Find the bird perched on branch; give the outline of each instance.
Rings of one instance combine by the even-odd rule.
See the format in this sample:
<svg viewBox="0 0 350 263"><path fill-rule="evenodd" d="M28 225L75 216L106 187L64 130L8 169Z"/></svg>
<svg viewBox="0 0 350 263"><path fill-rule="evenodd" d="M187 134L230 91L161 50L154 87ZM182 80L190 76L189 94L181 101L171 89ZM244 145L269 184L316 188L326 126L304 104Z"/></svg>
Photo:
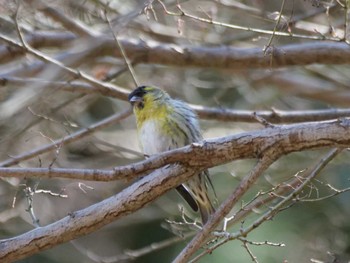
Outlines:
<svg viewBox="0 0 350 263"><path fill-rule="evenodd" d="M138 136L143 151L146 156L152 155L191 144L202 140L197 116L191 108L185 103L179 100L171 98L168 93L158 88L150 86L142 86L137 88L129 94L128 99L132 105L134 113L136 117ZM176 188L179 193L187 202L194 211L200 211L202 222L206 223L210 216L215 211L208 195L208 186L212 187L208 175L208 171L205 171L191 178L186 182Z"/></svg>

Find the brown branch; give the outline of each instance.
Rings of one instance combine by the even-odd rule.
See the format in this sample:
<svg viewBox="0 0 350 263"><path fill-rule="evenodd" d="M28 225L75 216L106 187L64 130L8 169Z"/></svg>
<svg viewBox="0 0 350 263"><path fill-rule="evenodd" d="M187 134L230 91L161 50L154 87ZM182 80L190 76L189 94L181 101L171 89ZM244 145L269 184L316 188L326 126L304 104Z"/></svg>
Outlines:
<svg viewBox="0 0 350 263"><path fill-rule="evenodd" d="M35 31L37 32L32 32L25 34L25 38L27 43L34 48L46 48L55 47L60 48L58 47L66 46L71 41L76 39L76 36L74 34L67 32L55 32ZM7 46L3 44L0 48L0 64L4 64L8 62L11 62L18 57L25 54L22 48L19 48L11 45Z"/></svg>
<svg viewBox="0 0 350 263"><path fill-rule="evenodd" d="M91 259L95 262L106 263L113 263L131 261L153 252L157 251L178 243L183 242L187 239L195 234L194 232L188 232L180 236L175 236L158 242L154 242L142 248L133 250L129 249L124 251L124 252L115 256L106 257L98 255L89 250L87 254L86 248L82 247L82 246L77 244L77 242L73 242L74 247L78 250L84 255Z"/></svg>
<svg viewBox="0 0 350 263"><path fill-rule="evenodd" d="M269 150L264 155L261 160L259 160L255 167L251 171L249 175L243 178L243 179L233 192L220 206L215 213L210 219L204 226L202 230L192 239L176 258L173 263L187 262L190 258L203 244L210 235L211 233L220 223L231 210L232 208L269 166L278 158L278 154L276 152Z"/></svg>
<svg viewBox="0 0 350 263"><path fill-rule="evenodd" d="M204 119L224 121L251 122L257 122L254 114L261 117L267 121L275 124L282 123L293 123L302 122L321 121L335 119L343 117L350 117L350 109L340 109L318 110L292 111L286 111L275 109L268 111L257 111L237 110L221 108L198 106L200 105L189 105L196 111L200 118Z"/></svg>
<svg viewBox="0 0 350 263"><path fill-rule="evenodd" d="M259 34L274 35L284 37L289 37L305 39L322 40L326 39L336 41L340 41L339 38L330 37L326 38L325 36L313 35L306 35L296 34L288 32L275 31L262 29L258 28L248 27L238 25L230 24L213 20L211 17L207 18L200 17L196 15L191 14L183 9L178 3L177 7L179 12L172 12L167 9L165 5L162 1L158 0L158 1L163 7L166 14L171 16L188 18L193 20L209 24L228 28L231 29L241 30L243 31L259 33Z"/></svg>
<svg viewBox="0 0 350 263"><path fill-rule="evenodd" d="M191 108L195 110L201 119L224 121L243 122L251 122L256 123L257 121L255 115L261 117L267 121L273 123L289 123L306 122L330 120L345 117L350 117L350 109L337 109L315 110L291 111L285 111L276 109L261 111L238 110L225 108L211 107L190 104ZM32 84L45 85L46 88L59 89L69 92L77 92L86 94L97 93L114 98L120 97L120 91L116 90L99 89L88 83L73 81L74 82L54 81L50 81L41 79L29 78L5 77L0 78L0 86L14 85L15 86L22 86L25 84Z"/></svg>
<svg viewBox="0 0 350 263"><path fill-rule="evenodd" d="M26 39L29 45L35 48L47 47L56 46L66 45L72 40L77 39L75 35L65 32L38 32L40 33L34 32L28 32L26 35ZM17 55L24 55L23 50L16 48L1 46L0 49L0 62L3 63L13 60ZM69 24L65 26L68 30L71 30L79 35L83 35L90 32L86 32L86 28L82 27L82 30L78 27L76 30L74 25L72 26ZM180 46L172 45L178 50L184 49L185 50L190 50L189 54L191 54L191 58L195 60L199 53L197 52L193 53L191 50L193 46ZM251 53L250 51L255 49L238 49L240 52L238 53L243 55L236 58L242 61L243 57L247 57ZM124 47L127 43L126 50L129 50L128 55L132 53L133 51L129 49L134 49L134 47L131 47L130 44L134 40L126 41L126 43L122 43ZM240 63L242 64L236 68L250 68L255 67L255 64L249 65L244 64L246 63ZM311 12L319 13L324 11L323 7ZM146 48L151 48L149 44L145 44L145 49L142 53L148 52ZM97 41L96 37L93 37L85 42ZM147 63L147 58L145 55L140 62ZM307 52L307 48L305 49L302 44L299 50L305 50L305 54ZM217 48L213 48L209 53L216 53ZM172 59L175 66L178 62L173 58ZM161 55L163 56L158 59L163 60L166 55ZM94 52L94 56L100 56L99 54ZM291 24L295 23L295 19L293 21L289 21ZM113 55L113 51L111 50L109 55ZM121 54L120 53L116 55L121 58ZM268 62L264 67L269 67ZM63 19L58 19L57 19L59 23ZM225 56L229 57L229 51ZM284 34L290 36L289 32ZM285 50L282 46L280 50ZM157 24L157 27L162 26L159 24ZM334 7L336 5L332 5L330 8ZM260 55L262 53L260 49L259 51ZM207 62L212 63L209 59ZM158 64L162 64L159 60L158 63ZM176 55L181 56L181 53ZM298 59L293 60L298 62ZM50 16L49 12L46 14ZM165 46L169 44L164 43ZM343 61L347 61L346 60L345 57ZM320 49L320 53L323 53ZM161 42L157 45L162 44ZM195 63L194 61L190 64ZM168 28L166 34L169 30ZM328 53L332 53L330 52L326 51ZM212 58L214 56L209 56ZM233 50L237 51L237 49ZM166 64L170 64L169 62ZM342 63L348 63L344 62Z"/></svg>
<svg viewBox="0 0 350 263"><path fill-rule="evenodd" d="M217 248L230 240L240 239L243 237L245 238L249 233L255 229L260 225L268 220L270 220L278 213L283 210L284 206L294 199L298 198L298 194L324 169L342 150L343 149L333 149L325 156L311 169L304 175L302 180L298 178L292 181L295 183L292 191L289 191L288 195L268 209L264 214L252 223L246 228L242 228L237 232L232 234L225 232L215 233L219 236L225 237L224 239L212 246L212 247L201 253L189 262L197 262L197 260L206 254L210 253ZM233 218L234 223L235 222L241 221L240 212L245 213L245 209L239 211ZM270 195L274 198L277 195Z"/></svg>
<svg viewBox="0 0 350 263"><path fill-rule="evenodd" d="M118 98L122 99L126 99L129 91L122 88L116 86L109 83L102 82L85 73L75 69L67 67L59 61L50 57L35 49L29 46L25 41L19 27L17 25L17 29L21 42L21 43L0 34L0 39L8 43L17 47L17 48L21 48L26 52L33 55L40 60L53 65L75 78L84 80L97 88L105 91L106 92L111 92L111 94L117 94Z"/></svg>
<svg viewBox="0 0 350 263"><path fill-rule="evenodd" d="M275 36L281 21L282 14L284 10L285 2L285 0L282 0L282 2L276 23L272 33L270 36L268 43L264 46L263 50L265 54L266 54L269 49L271 48L272 44L272 42Z"/></svg>
<svg viewBox="0 0 350 263"><path fill-rule="evenodd" d="M238 196L244 193L246 189L273 159L268 159L291 152L327 146L337 146L346 147L350 146L350 120L329 122L279 126L275 126L258 131L231 136L204 142L200 144L195 144L153 157L135 166L131 165L129 172L130 178L135 177L138 173L165 163L170 160L177 162L182 161L182 165L169 165L156 171L140 180L117 195L82 210L75 212L64 218L50 225L36 229L17 237L0 241L0 261L13 261L30 255L94 231L116 219L120 218L141 208L168 190L175 187L204 168L226 162L235 158L251 158L257 155L265 156L249 177L245 178L235 192ZM220 215L223 210L226 214L228 199L218 211ZM116 168L116 173L122 169ZM232 195L232 200L237 200ZM208 224L214 221L214 217Z"/></svg>
<svg viewBox="0 0 350 263"><path fill-rule="evenodd" d="M58 146L67 144L82 138L95 132L96 130L104 128L114 124L126 118L131 115L131 107L123 112L115 114L100 121L86 128L80 130L67 136L60 139L56 140L52 143L45 145L11 158L0 163L0 167L5 167L13 165L18 163L21 161L26 160L32 158L36 156L52 150L55 150Z"/></svg>
<svg viewBox="0 0 350 263"><path fill-rule="evenodd" d="M297 196L304 188L304 187L310 183L312 179L316 177L330 162L332 160L343 150L340 148L330 150L314 167L313 167L305 178L289 195L285 197L277 204L248 227L241 231L239 235L241 236L245 236L257 227L262 223L266 221L267 219L272 217L282 208L290 201L297 197Z"/></svg>
<svg viewBox="0 0 350 263"><path fill-rule="evenodd" d="M124 166L116 167L112 170L90 170L68 169L53 168L49 169L45 168L16 169L8 168L0 168L0 174L4 177L22 176L33 177L58 177L76 179L103 181L107 181L123 179L131 179L145 172L162 167L166 164L175 163L182 163L192 167L203 169L212 167L236 160L241 159L254 158L263 156L266 151L271 148L275 151L277 155L285 155L294 152L310 149L325 147L346 147L350 146L350 121L347 119L340 121L335 121L319 123L306 123L290 125L275 126L255 131L243 133L215 139L208 140L170 151L151 157L144 161ZM5 166L11 165L19 161L18 157L12 160L4 161L0 165ZM54 150L56 145L51 145ZM58 140L57 143L63 143Z"/></svg>
<svg viewBox="0 0 350 263"><path fill-rule="evenodd" d="M304 65L308 65L316 63L325 64L348 64L350 60L350 51L346 43L326 42L313 42L287 45L273 48L272 53L266 56L260 48L238 48L230 46L215 46L211 47L188 45L181 45L164 43L153 41L146 41L134 39L122 39L121 42L128 57L132 60L136 58L139 63L169 65L181 67L209 67L221 69L233 69L274 68L289 66ZM122 58L121 52L115 45L114 39L102 37L83 40L91 44L79 51L79 54L83 53L87 56L83 59L102 56L114 56ZM10 39L6 36L0 33L0 38L11 46L21 48L16 41ZM67 57L74 57L77 55L76 50L66 54ZM30 66L27 70L31 71ZM43 63L40 67L44 67Z"/></svg>
<svg viewBox="0 0 350 263"><path fill-rule="evenodd" d="M117 46L119 46L118 47L126 65L131 76L134 82L135 86L136 87L140 86L139 80L138 82L133 66L132 65L132 64L127 56L123 47L112 27L111 23L108 17L107 12L106 15L106 20L108 24L110 31L111 31Z"/></svg>
<svg viewBox="0 0 350 263"><path fill-rule="evenodd" d="M52 81L43 79L33 78L4 77L2 79L0 76L0 86L4 86L11 85L19 87L23 87L27 85L31 85L36 84L41 86L45 86L45 89L54 89L54 90L58 89L64 91L76 93L91 94L96 94L96 93L110 97L115 98L119 98L123 96L123 100L127 101L126 100L126 96L122 95L124 92L121 93L119 89L102 89L98 88L93 85L80 81L75 81L71 82L65 81Z"/></svg>
<svg viewBox="0 0 350 263"><path fill-rule="evenodd" d="M149 41L135 42L135 40L124 40L123 45L128 53L132 54L133 51L144 54L143 58L141 62L153 63L165 65L171 65L185 67L193 66L202 67L209 67L231 69L239 69L262 68L278 67L300 65L305 65L317 63L326 64L347 64L350 56L350 52L347 44L343 43L325 42L314 42L299 44L294 44L277 47L275 47L272 56L272 64L269 56L265 56L260 48L237 48L230 46L208 47L188 45L178 45ZM106 47L110 46L110 40L105 43ZM117 52L116 56L121 56Z"/></svg>
<svg viewBox="0 0 350 263"><path fill-rule="evenodd" d="M69 17L59 10L58 10L57 6L54 8L45 4L46 3L40 0L26 0L22 2L27 3L26 7L31 7L35 10L38 10L48 17L55 21L56 22L60 23L64 28L70 31L79 36L93 36L91 28L89 28L81 22L77 20L74 20L70 17ZM21 7L21 2L18 2L17 7L17 8Z"/></svg>
<svg viewBox="0 0 350 263"><path fill-rule="evenodd" d="M60 10L52 8L53 7L48 6L41 1L35 0L35 4L39 7L38 9L46 15L62 25L65 29L70 31L74 33L79 36L84 37L98 36L99 35L90 28L92 27L89 28L81 22L76 20L74 20L61 12ZM32 0L26 0L25 2L26 2L30 4L34 1Z"/></svg>
<svg viewBox="0 0 350 263"><path fill-rule="evenodd" d="M297 187L301 184L301 180L305 178L305 176L300 177L295 177L289 182L284 182L276 187L272 190L265 193L259 192L253 200L244 206L232 216L231 216L226 225L228 228L234 224L243 220L246 216L255 211L253 210L259 208L262 206L266 206L281 196L286 194Z"/></svg>
<svg viewBox="0 0 350 263"><path fill-rule="evenodd" d="M158 170L138 181L118 194L86 208L72 213L60 220L46 226L38 228L16 237L8 239L4 239L0 241L0 258L1 262L12 262L50 248L78 237L92 232L117 219L125 216L141 208L159 196L198 172L194 170L179 165L175 166L168 166Z"/></svg>
<svg viewBox="0 0 350 263"><path fill-rule="evenodd" d="M345 84L338 83L333 80L332 81L325 81L323 76L319 79L310 80L310 78L304 77L301 76L297 78L289 74L285 74L275 74L264 77L254 80L254 84L257 88L262 85L273 85L284 94L306 98L313 100L317 100L322 101L333 106L336 105L347 107L349 104L350 94L349 89L349 85ZM311 74L315 75L316 73L311 71Z"/></svg>
<svg viewBox="0 0 350 263"><path fill-rule="evenodd" d="M123 40L122 43L129 57L131 57L139 55L139 62L153 64L169 65L183 67L209 67L221 69L239 69L266 68L274 68L287 66L306 65L317 63L324 64L348 64L350 57L350 51L346 43L323 42L317 42L287 45L274 48L270 56L265 56L261 48L237 48L230 46L209 47L185 45L170 44L148 41ZM100 46L109 54L108 50L112 47L109 39ZM120 53L116 49L114 55L121 57Z"/></svg>

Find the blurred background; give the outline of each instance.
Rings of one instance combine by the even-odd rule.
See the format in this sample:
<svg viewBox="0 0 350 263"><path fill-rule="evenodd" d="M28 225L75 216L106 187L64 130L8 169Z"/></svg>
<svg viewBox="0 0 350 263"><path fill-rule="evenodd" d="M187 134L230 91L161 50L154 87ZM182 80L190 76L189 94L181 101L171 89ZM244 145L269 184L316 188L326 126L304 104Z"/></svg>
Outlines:
<svg viewBox="0 0 350 263"><path fill-rule="evenodd" d="M115 56L112 50L99 49L98 40L104 37L112 38L111 27L119 39L150 41L188 46L231 46L244 49L255 48L263 49L266 45L283 49L284 45L312 42L304 38L275 36L267 35L205 23L188 17L173 15L168 12L180 13L177 4L191 15L239 26L313 36L343 38L346 17L345 1L296 0L292 1L255 0L229 1L105 1L101 0L67 1L2 1L0 3L0 34L20 42L14 19L19 2L17 21L29 45L72 68L81 70L94 77L130 91L136 87L123 59ZM106 169L143 160L137 141L134 116L130 116L71 143L58 146L53 150L16 163L11 163L12 158L44 146L127 109L130 105L120 97L108 96L96 90L78 88L84 82L71 76L49 63L41 61L29 54L24 54L14 45L0 41L0 165L14 167L56 167L90 169ZM239 69L198 67L178 67L170 65L150 64L133 54L128 54L140 83L160 86L173 96L195 105L244 110L304 110L345 108L350 106L350 65L314 65L259 69L243 67ZM303 199L313 202L298 202L252 232L246 239L256 242L268 241L286 246L249 245L259 262L336 262L350 262L350 212L348 192L320 201L314 200L334 193L327 183L340 190L349 187L349 152L343 151L302 194ZM191 227L179 226L168 221L181 221L180 207L183 206L187 215L196 218L180 197L173 191L135 213L109 225L94 233L35 255L19 262L102 262L110 257L121 258L120 262L170 262L187 243L188 239L172 243L164 248L135 258L122 259L125 252L141 249L189 232ZM107 183L61 179L1 178L0 183L0 239L13 237L34 228L33 219L27 211L31 206L42 227L66 216L70 212L89 206L117 193L133 182L118 181ZM268 191L282 182L292 179L295 174L316 164L328 149L291 153L272 165L243 199L242 204L249 202L259 191ZM254 165L257 160L240 160L210 170L219 205ZM260 124L209 120L200 120L204 138L214 138L263 128ZM203 258L199 262L250 262L251 258L240 241L231 241ZM241 222L234 225L229 231L235 232L251 223L268 210L268 205L257 209ZM108 26L106 14L111 22Z"/></svg>

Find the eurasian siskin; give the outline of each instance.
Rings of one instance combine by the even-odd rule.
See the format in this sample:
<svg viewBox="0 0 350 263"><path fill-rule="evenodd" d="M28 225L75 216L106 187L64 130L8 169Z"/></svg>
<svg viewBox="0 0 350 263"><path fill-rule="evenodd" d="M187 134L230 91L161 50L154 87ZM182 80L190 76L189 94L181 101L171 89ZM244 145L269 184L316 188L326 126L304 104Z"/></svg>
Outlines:
<svg viewBox="0 0 350 263"><path fill-rule="evenodd" d="M170 97L167 92L155 87L149 86L140 86L130 93L128 98L133 107L133 110L136 117L138 136L144 154L148 156L184 146L202 140L197 116L193 110L184 102ZM203 223L205 223L214 211L214 208L208 195L208 182L210 183L207 170L197 175L191 178L186 182L176 188L177 190L187 202L194 211L200 211Z"/></svg>

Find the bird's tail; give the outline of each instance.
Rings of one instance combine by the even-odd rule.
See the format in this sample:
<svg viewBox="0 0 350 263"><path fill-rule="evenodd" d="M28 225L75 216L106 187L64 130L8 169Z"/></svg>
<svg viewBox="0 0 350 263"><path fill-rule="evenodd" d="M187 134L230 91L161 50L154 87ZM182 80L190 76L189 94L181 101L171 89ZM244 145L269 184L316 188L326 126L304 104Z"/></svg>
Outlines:
<svg viewBox="0 0 350 263"><path fill-rule="evenodd" d="M203 224L204 224L208 221L210 217L215 211L215 209L209 197L208 192L208 187L207 180L210 178L207 178L208 174L207 172L204 172L199 175L194 177L189 180L184 184L178 187L177 190L187 202L191 207L195 211L199 211L200 212ZM212 186L210 183L209 185L211 188Z"/></svg>
<svg viewBox="0 0 350 263"><path fill-rule="evenodd" d="M210 217L215 211L215 209L212 204L208 196L206 196L207 200L206 202L200 203L198 200L199 210L201 215L202 221L203 225L204 224L208 221Z"/></svg>

